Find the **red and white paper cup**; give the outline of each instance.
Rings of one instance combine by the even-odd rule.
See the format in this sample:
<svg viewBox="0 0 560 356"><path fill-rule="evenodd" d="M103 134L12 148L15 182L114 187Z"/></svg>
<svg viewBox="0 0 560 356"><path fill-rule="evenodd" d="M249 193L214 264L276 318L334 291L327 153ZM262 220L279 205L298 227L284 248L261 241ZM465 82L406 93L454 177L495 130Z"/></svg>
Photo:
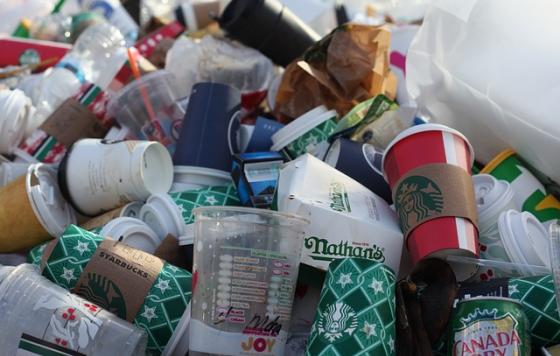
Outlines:
<svg viewBox="0 0 560 356"><path fill-rule="evenodd" d="M400 179L413 169L431 164L442 163L457 166L465 170L469 175L474 159L474 153L472 147L463 134L446 126L437 124L424 124L409 128L401 133L390 143L385 152L382 164L384 176L393 191ZM445 259L449 256L462 256L475 258L479 257L478 234L477 228L471 220L461 217L443 216L424 222L417 226L409 233L406 243L407 248L414 264L426 257L436 257ZM477 265L451 263L458 280L463 280L476 273Z"/></svg>

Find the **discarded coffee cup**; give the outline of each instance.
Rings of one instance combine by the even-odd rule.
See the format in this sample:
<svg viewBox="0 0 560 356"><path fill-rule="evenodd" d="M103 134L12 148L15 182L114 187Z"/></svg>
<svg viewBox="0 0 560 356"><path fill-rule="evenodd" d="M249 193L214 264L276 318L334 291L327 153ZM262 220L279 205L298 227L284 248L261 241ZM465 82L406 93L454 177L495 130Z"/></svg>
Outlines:
<svg viewBox="0 0 560 356"><path fill-rule="evenodd" d="M306 355L334 354L394 355L396 348L396 315L395 284L396 278L394 272L382 263L359 258L344 258L331 263L327 272L327 277L324 283L312 331L307 344Z"/></svg>
<svg viewBox="0 0 560 356"><path fill-rule="evenodd" d="M283 355L289 327L301 251L304 225L309 222L296 216L261 209L224 207L204 207L195 210L195 234L193 271L195 278L193 286L192 315L190 330L190 354L198 355L206 353L234 355L264 351L271 355Z"/></svg>
<svg viewBox="0 0 560 356"><path fill-rule="evenodd" d="M320 36L309 27L278 0L234 0L229 3L222 14L219 20L220 27L231 37L243 43L260 51L277 64L285 67L305 52L316 41L320 40Z"/></svg>
<svg viewBox="0 0 560 356"><path fill-rule="evenodd" d="M337 113L333 110L328 111L324 106L319 106L297 118L293 121L275 133L272 137L273 146L271 148L272 151L281 151L286 158L292 160L297 158L305 153L309 153L320 159L323 158L328 148L328 139L335 129Z"/></svg>
<svg viewBox="0 0 560 356"><path fill-rule="evenodd" d="M450 255L455 256L479 257L476 206L472 180L469 173L474 161L474 153L470 144L461 133L443 125L431 124L424 124L407 129L397 136L388 147L383 158L383 173L392 190L394 202L399 216L399 222L405 236L406 244L413 263L427 257L445 258ZM458 281L464 281L476 273L478 266L474 265L451 263Z"/></svg>
<svg viewBox="0 0 560 356"><path fill-rule="evenodd" d="M163 351L184 315L191 298L191 274L187 271L169 264L152 255L71 225L66 230L58 240L52 242L43 253L41 268L43 275L58 285L88 299L95 299L101 307L104 307L119 317L128 321L147 331L148 337L148 352L158 355ZM110 297L109 291L102 286L107 284L118 296Z"/></svg>
<svg viewBox="0 0 560 356"><path fill-rule="evenodd" d="M273 144L271 137L278 131L284 127L282 123L261 117L258 117L255 123L253 132L248 142L247 149L243 152L265 152L270 151Z"/></svg>
<svg viewBox="0 0 560 356"><path fill-rule="evenodd" d="M383 153L370 144L360 143L343 138L339 138L333 142L326 154L324 161L328 164L357 181L385 200L392 205L391 189L383 177L381 163L382 163Z"/></svg>
<svg viewBox="0 0 560 356"><path fill-rule="evenodd" d="M544 186L525 166L517 155L515 151L508 149L499 154L482 169L481 173L489 174L498 179L504 180L511 184L514 194L514 199L516 206L516 210L530 212L542 222L548 225L554 220L560 218L560 203L553 195L547 194Z"/></svg>
<svg viewBox="0 0 560 356"><path fill-rule="evenodd" d="M0 335L0 341L3 353L11 355L28 354L86 355L99 356L114 354L135 356L145 353L147 338L144 331L90 302L67 291L44 278L30 265L23 264L17 267L0 267L0 302L3 306L0 310L0 316L5 324Z"/></svg>
<svg viewBox="0 0 560 356"><path fill-rule="evenodd" d="M143 141L132 141L110 142L94 139L83 139L75 143L69 150L61 164L58 176L62 192L71 204L80 212L85 215L94 216L116 208L127 202L136 201L145 201L151 194L164 193L168 191L172 183L173 177L173 168L171 158L166 149L159 142Z"/></svg>
<svg viewBox="0 0 560 356"><path fill-rule="evenodd" d="M218 170L226 172L230 171L233 154L238 152L237 131L240 125L239 114L241 95L237 89L218 83L199 83L194 85L192 90L173 161L176 166L193 166Z"/></svg>
<svg viewBox="0 0 560 356"><path fill-rule="evenodd" d="M0 252L12 252L32 247L59 235L63 232L67 225L76 223L76 217L74 211L61 195L56 180L56 171L43 164L36 164L28 167L27 173L0 189L0 228L3 232L0 241Z"/></svg>
<svg viewBox="0 0 560 356"><path fill-rule="evenodd" d="M193 230L186 227L194 222L193 210L198 207L205 206L236 206L240 205L235 187L230 184L229 186L218 186L167 194L157 194L151 196L141 210L139 217L141 219L156 232L161 239L170 234L179 239L190 238L191 242L194 236Z"/></svg>

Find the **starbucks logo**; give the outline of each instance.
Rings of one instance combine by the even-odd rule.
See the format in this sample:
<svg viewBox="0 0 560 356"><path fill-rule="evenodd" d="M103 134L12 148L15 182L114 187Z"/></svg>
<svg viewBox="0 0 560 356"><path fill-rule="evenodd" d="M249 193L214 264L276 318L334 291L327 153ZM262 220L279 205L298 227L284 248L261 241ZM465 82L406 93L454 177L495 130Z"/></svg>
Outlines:
<svg viewBox="0 0 560 356"><path fill-rule="evenodd" d="M440 188L431 180L422 176L410 176L403 180L397 188L395 198L395 205L397 209L402 230L407 231L412 227L428 218L443 212L443 196Z"/></svg>
<svg viewBox="0 0 560 356"><path fill-rule="evenodd" d="M126 318L126 306L123 294L115 283L103 276L92 273L88 273L88 277L87 284L83 284L76 288L75 292L86 299L92 301L103 308L122 318Z"/></svg>
<svg viewBox="0 0 560 356"><path fill-rule="evenodd" d="M337 302L332 304L322 313L317 325L318 334L328 342L331 343L343 341L352 336L358 325L356 313L351 307L341 302Z"/></svg>

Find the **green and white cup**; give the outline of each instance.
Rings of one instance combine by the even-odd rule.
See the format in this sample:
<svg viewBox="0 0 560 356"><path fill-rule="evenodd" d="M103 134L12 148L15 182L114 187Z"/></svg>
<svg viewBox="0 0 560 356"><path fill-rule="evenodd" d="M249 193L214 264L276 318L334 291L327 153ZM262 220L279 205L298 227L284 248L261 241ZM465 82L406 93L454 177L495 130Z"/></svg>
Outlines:
<svg viewBox="0 0 560 356"><path fill-rule="evenodd" d="M504 180L511 184L514 194L514 199L517 210L531 212L541 222L547 225L554 220L560 218L560 203L553 195L547 194L544 185L527 169L514 150L508 149L499 154L490 162L485 166L481 172L491 175L498 179Z"/></svg>
<svg viewBox="0 0 560 356"><path fill-rule="evenodd" d="M297 158L305 153L309 153L320 159L324 157L329 146L328 139L335 129L337 125L337 113L333 110L328 111L324 106L319 106L297 118L295 120L278 131L271 137L273 144L270 151L276 151L281 152L287 159L292 160Z"/></svg>
<svg viewBox="0 0 560 356"><path fill-rule="evenodd" d="M133 324L146 331L148 335L148 351L155 355L162 353L175 331L181 323L191 299L191 274L185 270L165 263L145 298L134 320ZM71 224L57 241L48 258L42 272L43 276L60 286L71 291L76 285L82 273L99 245L103 242L104 238L91 232L82 229ZM117 315L122 318L126 316Z"/></svg>
<svg viewBox="0 0 560 356"><path fill-rule="evenodd" d="M321 293L321 297L306 351L306 355L354 355L358 354L371 355L396 355L396 327L395 274L390 268L383 264L369 260L356 258L347 258L334 261L329 266L326 280Z"/></svg>
<svg viewBox="0 0 560 356"><path fill-rule="evenodd" d="M194 217L193 210L198 207L207 206L239 206L240 202L235 187L231 184L226 186L215 186L194 190L165 194L152 195L140 211L140 218L150 226L156 233L162 239L169 234L177 237L182 245L192 244L194 233L191 225L194 223Z"/></svg>

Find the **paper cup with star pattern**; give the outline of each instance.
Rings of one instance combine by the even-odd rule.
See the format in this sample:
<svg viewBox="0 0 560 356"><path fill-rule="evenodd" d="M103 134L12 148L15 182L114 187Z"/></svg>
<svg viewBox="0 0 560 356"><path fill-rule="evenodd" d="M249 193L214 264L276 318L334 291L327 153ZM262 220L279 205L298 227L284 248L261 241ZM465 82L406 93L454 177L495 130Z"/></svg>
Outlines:
<svg viewBox="0 0 560 356"><path fill-rule="evenodd" d="M73 225L70 225L61 237L45 247L41 264L42 275L61 287L72 291L112 312L123 319L128 319L134 324L148 333L148 351L155 355L161 354L170 340L176 328L184 322L186 311L191 299L191 274L187 271L164 262L149 254L126 246L121 248L133 253L134 259L127 259L103 249L107 244L122 245L115 241L105 240L101 236ZM124 274L124 269L129 269L141 276L152 267L143 264L150 260L155 262L158 267L151 284L143 295L136 283L119 283L117 274ZM101 256L101 260L110 268L115 270L115 279L107 278L89 278L86 287L79 285L83 274L96 274L98 270L87 264L95 260L94 255ZM129 306L125 297L127 293L141 298L137 311L132 318L128 318L127 310Z"/></svg>
<svg viewBox="0 0 560 356"><path fill-rule="evenodd" d="M337 116L336 111L332 110L328 111L324 106L319 106L297 118L289 124L278 131L271 137L273 144L270 150L281 152L288 159L293 160L305 153L309 153L322 160L329 146L328 141L329 136L334 132L337 124L336 120Z"/></svg>
<svg viewBox="0 0 560 356"><path fill-rule="evenodd" d="M394 272L384 264L369 260L356 258L337 259L330 264L322 291L313 327L307 344L306 355L310 356L331 355L354 355L358 354L382 356L395 354L396 323L395 278Z"/></svg>

